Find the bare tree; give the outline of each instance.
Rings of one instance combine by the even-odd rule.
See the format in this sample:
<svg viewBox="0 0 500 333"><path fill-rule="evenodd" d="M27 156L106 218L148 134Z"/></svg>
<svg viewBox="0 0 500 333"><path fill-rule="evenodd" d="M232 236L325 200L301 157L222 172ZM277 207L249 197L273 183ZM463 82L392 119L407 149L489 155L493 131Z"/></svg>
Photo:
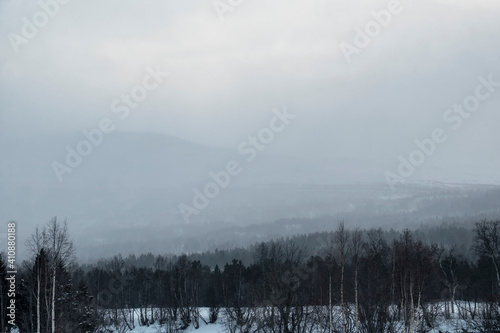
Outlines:
<svg viewBox="0 0 500 333"><path fill-rule="evenodd" d="M344 301L344 276L346 256L347 249L348 243L350 237L349 232L345 229L344 225L344 221L340 221L334 236L334 244L335 242L337 252L340 256L341 270L340 285L341 309L342 313L343 333L346 333L347 329L346 317L346 313Z"/></svg>
<svg viewBox="0 0 500 333"><path fill-rule="evenodd" d="M363 246L362 241L362 232L358 227L352 232L351 243L351 248L352 258L354 269L354 277L355 299L355 332L358 333L359 331L359 309L358 294L359 296L358 287L358 278L359 258L362 253Z"/></svg>
<svg viewBox="0 0 500 333"><path fill-rule="evenodd" d="M27 241L27 246L32 254L32 255L37 257L41 255L43 258L44 254L44 250L47 246L47 235L45 229L41 230L37 227L36 227L35 231ZM42 270L44 266L37 262L35 265L36 273L36 297L35 295L36 303L37 328L37 333L41 333L41 290Z"/></svg>
<svg viewBox="0 0 500 333"><path fill-rule="evenodd" d="M51 332L55 333L56 329L56 317L55 313L56 305L56 297L57 267L61 264L65 265L71 262L74 257L74 245L70 239L66 220L62 224L57 221L57 217L53 217L42 230L36 228L35 233L28 239L27 246L35 257L41 254L47 254L50 267L52 284L51 289L51 297L50 304L46 306L50 308L50 312ZM37 286L36 290L37 312L37 333L40 333L41 329L40 325L41 321L41 306L40 302L41 296L41 285L42 265L37 265Z"/></svg>
<svg viewBox="0 0 500 333"><path fill-rule="evenodd" d="M478 256L485 256L491 259L496 275L496 279L498 290L497 292L500 291L500 274L498 264L498 258L500 254L500 221L491 222L483 220L482 222L476 223L474 243L473 248Z"/></svg>
<svg viewBox="0 0 500 333"><path fill-rule="evenodd" d="M53 217L48 223L46 227L47 229L47 234L49 245L49 254L51 258L52 270L52 301L51 305L52 325L52 333L55 333L56 328L55 325L55 319L56 281L57 269L58 263L68 264L74 257L75 251L73 243L70 239L66 219L62 225L57 222L57 217Z"/></svg>
<svg viewBox="0 0 500 333"><path fill-rule="evenodd" d="M449 250L445 252L444 247L438 247L433 249L442 275L441 282L447 287L451 305L451 313L455 313L456 295L456 291L459 285L459 282L457 276L457 265L455 255L455 245ZM448 307L446 304L445 309L447 316L448 314Z"/></svg>
<svg viewBox="0 0 500 333"><path fill-rule="evenodd" d="M334 263L336 253L334 245L334 240L330 238L329 242L329 246L326 251L325 258L327 263L328 271L328 299L329 329L329 333L333 333L333 319L332 296L332 274Z"/></svg>

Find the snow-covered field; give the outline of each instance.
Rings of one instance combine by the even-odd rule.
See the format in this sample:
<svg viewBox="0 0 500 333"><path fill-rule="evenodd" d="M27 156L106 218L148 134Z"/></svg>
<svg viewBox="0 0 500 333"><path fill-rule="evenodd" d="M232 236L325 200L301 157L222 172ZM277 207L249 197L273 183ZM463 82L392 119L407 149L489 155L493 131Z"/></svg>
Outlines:
<svg viewBox="0 0 500 333"><path fill-rule="evenodd" d="M196 329L192 326L185 331L186 332L192 332L194 331L198 333L206 333L225 332L223 325L219 324L220 323L213 324L209 324L201 323L199 329ZM127 331L129 332L134 333L161 333L165 332L164 327L163 329L156 325L152 325L148 327L137 327L131 331Z"/></svg>
<svg viewBox="0 0 500 333"><path fill-rule="evenodd" d="M444 303L435 305L443 312L436 318L436 326L433 328L426 328L425 333L447 333L464 332L462 329L466 327L466 322L459 317L458 310L458 306L455 310L455 313L450 314L450 318L445 319L443 315L445 308ZM217 332L228 332L224 325L225 318L224 317L224 311L221 309L217 323L213 324L208 324L204 322L208 322L209 312L208 308L200 308L200 316L205 320L200 320L199 325L197 329L192 325L184 331L178 331L181 332L212 333ZM120 331L114 330L114 332L144 333L168 333L165 327L155 324L148 326L139 326L139 316L138 311L136 313L135 328L131 330ZM319 333L323 333L329 330L317 331ZM400 327L401 331L403 331L404 327ZM456 305L460 305L458 301ZM475 332L470 330L467 332Z"/></svg>
<svg viewBox="0 0 500 333"><path fill-rule="evenodd" d="M223 317L222 310L218 322L214 324L207 324L202 320L200 320L199 327L197 330L193 324L187 329L182 332L191 332L204 333L225 332L222 315ZM160 324L155 324L148 326L139 326L139 314L136 310L136 322L136 327L132 330L128 330L125 332L134 333L162 333L166 332L166 328L159 325ZM200 315L204 320L208 322L208 317L209 312L208 308L200 308Z"/></svg>
<svg viewBox="0 0 500 333"><path fill-rule="evenodd" d="M185 332L190 332L195 331L199 333L206 333L225 332L223 326L219 324L211 324L207 325L203 322L198 330L193 327L188 328ZM137 327L131 331L127 331L127 332L134 333L161 333L165 332L165 328L161 328L157 325L152 325L148 327L143 326L139 327Z"/></svg>

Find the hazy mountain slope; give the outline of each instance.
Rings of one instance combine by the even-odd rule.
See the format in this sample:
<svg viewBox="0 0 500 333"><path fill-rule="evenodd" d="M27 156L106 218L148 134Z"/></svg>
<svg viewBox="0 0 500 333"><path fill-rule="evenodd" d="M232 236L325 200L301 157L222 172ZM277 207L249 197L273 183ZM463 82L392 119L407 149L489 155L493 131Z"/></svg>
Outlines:
<svg viewBox="0 0 500 333"><path fill-rule="evenodd" d="M334 216L329 221L342 218L358 224L395 224L399 221L410 222L436 217L493 214L497 212L499 199L497 187L476 185L472 186L431 183L400 186L394 194L383 181L381 168L366 161L342 160L311 160L288 157L272 156L261 153L250 163L235 149L219 149L202 146L172 137L156 134L114 133L105 137L103 143L94 149L73 172L65 175L61 184L50 166L53 161L64 162L67 144L74 148L83 137L79 132L57 136L40 136L29 138L3 138L0 142L0 221L17 220L20 240L27 237L37 224L45 223L52 216L69 219L72 235L80 247L85 248L88 255L98 255L115 250L141 252L145 250L172 251L196 251L219 246L232 246L243 241L250 242L274 235L319 231L328 228L328 224L315 222L304 226L305 220L289 225L258 227L262 223L271 222L278 219L313 218L325 215ZM179 212L179 204L192 205L193 188L202 189L211 179L208 172L223 170L230 159L238 161L243 170L239 175L232 177L230 185L209 202L208 206L186 223ZM241 229L251 225L256 225L250 229Z"/></svg>

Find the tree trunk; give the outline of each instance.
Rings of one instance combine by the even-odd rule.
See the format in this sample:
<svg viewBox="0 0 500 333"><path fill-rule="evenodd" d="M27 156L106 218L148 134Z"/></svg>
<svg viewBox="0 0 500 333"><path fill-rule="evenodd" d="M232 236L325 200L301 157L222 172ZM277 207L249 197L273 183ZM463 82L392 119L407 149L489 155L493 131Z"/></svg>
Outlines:
<svg viewBox="0 0 500 333"><path fill-rule="evenodd" d="M342 255L341 261L342 259L341 276L341 305L342 313L343 329L343 333L346 333L346 320L345 316L344 299L344 275L345 257L344 253L342 250L341 257Z"/></svg>
<svg viewBox="0 0 500 333"><path fill-rule="evenodd" d="M4 298L3 281L1 281L0 284L0 306L1 306L0 310L0 314L1 318L0 317L1 324L1 328L0 326L1 332L5 332L5 315L4 310L5 312L4 302Z"/></svg>
<svg viewBox="0 0 500 333"><path fill-rule="evenodd" d="M43 331L48 332L50 323L51 321L51 310L50 312L51 306L51 297L50 297L52 290L51 292L52 287L50 283L50 286L51 287L42 289L42 291L45 290L44 293L45 304L46 314L46 324Z"/></svg>
<svg viewBox="0 0 500 333"><path fill-rule="evenodd" d="M451 304L452 314L456 313L455 312L455 300L456 284L455 287L454 285L450 291L451 295L450 294L451 298Z"/></svg>
<svg viewBox="0 0 500 333"><path fill-rule="evenodd" d="M37 333L39 333L41 332L40 328L41 322L40 324L41 319L40 312L40 301L41 279L41 272L40 265L39 263L37 278L37 301L36 299L37 305Z"/></svg>
<svg viewBox="0 0 500 333"><path fill-rule="evenodd" d="M406 320L407 312L405 298L406 291L405 284L404 276L402 274L403 278L401 282L401 309L403 316L403 327L406 327Z"/></svg>
<svg viewBox="0 0 500 333"><path fill-rule="evenodd" d="M329 282L329 321L330 333L333 333L332 320L332 280L331 273L330 271Z"/></svg>
<svg viewBox="0 0 500 333"><path fill-rule="evenodd" d="M410 300L411 304L410 313L410 332L414 332L415 313L414 299L413 290L413 280L414 279L410 278Z"/></svg>
<svg viewBox="0 0 500 333"><path fill-rule="evenodd" d="M416 322L415 328L417 331L420 324L420 313L418 311L420 309L421 305L422 290L419 290L417 306L417 317Z"/></svg>
<svg viewBox="0 0 500 333"><path fill-rule="evenodd" d="M51 332L54 333L55 333L55 303L56 285L56 266L54 262L53 274L52 283L52 324L52 328Z"/></svg>
<svg viewBox="0 0 500 333"><path fill-rule="evenodd" d="M496 261L496 257L493 253L491 256L491 257L495 270L496 274L497 282L498 289L500 290L500 275L498 266Z"/></svg>
<svg viewBox="0 0 500 333"><path fill-rule="evenodd" d="M359 332L358 323L359 322L358 317L358 276L357 260L356 259L355 276L355 328L356 326L355 332L357 333Z"/></svg>

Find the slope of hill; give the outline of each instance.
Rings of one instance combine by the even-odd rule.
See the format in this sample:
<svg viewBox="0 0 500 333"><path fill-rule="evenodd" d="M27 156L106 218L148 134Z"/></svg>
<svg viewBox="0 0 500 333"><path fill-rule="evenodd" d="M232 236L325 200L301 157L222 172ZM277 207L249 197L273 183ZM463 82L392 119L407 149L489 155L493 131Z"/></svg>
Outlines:
<svg viewBox="0 0 500 333"><path fill-rule="evenodd" d="M289 157L266 155L263 151L253 162L248 162L236 150L212 148L159 134L115 133L109 136L70 173L65 174L63 183L59 182L51 166L54 161L65 162L66 146L76 147L83 136L79 133L70 133L63 135L26 138L4 138L0 142L0 200L1 204L0 221L15 220L19 222L19 239L27 238L36 225L45 223L52 216L68 219L73 237L88 256L106 255L112 251L134 252L157 251L163 252L200 251L217 247L229 247L242 243L249 243L278 235L287 235L328 229L330 223L339 219L358 225L396 225L400 223L413 223L434 218L475 216L498 214L500 198L499 187L492 185L445 184L432 182L401 185L394 194L383 181L382 167L367 161L339 160L311 160ZM239 162L243 172L231 179L230 184L186 222L179 210L179 204L193 205L194 189L202 190L207 183L212 182L209 172L223 170L231 159ZM286 223L266 224L279 219L285 219Z"/></svg>

